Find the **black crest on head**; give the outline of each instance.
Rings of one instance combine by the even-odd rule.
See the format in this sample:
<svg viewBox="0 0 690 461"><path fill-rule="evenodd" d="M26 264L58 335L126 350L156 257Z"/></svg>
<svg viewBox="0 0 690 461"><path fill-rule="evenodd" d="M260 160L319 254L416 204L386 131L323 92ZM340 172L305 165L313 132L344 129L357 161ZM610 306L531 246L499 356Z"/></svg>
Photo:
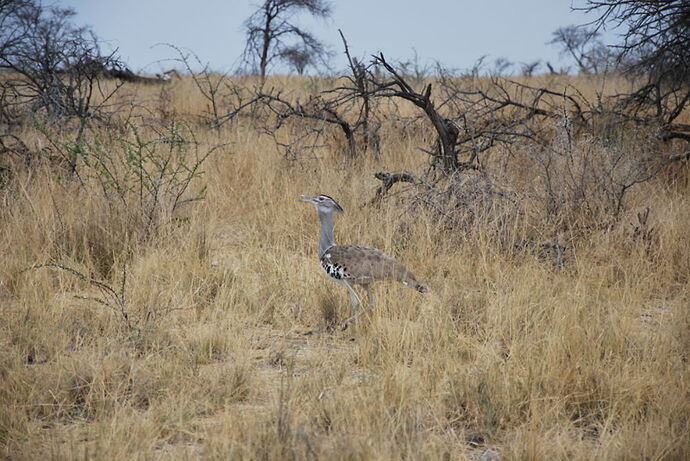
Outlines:
<svg viewBox="0 0 690 461"><path fill-rule="evenodd" d="M344 212L344 209L340 206L336 200L329 196L325 194L320 194L320 196L328 199L332 201L335 205L337 211Z"/></svg>

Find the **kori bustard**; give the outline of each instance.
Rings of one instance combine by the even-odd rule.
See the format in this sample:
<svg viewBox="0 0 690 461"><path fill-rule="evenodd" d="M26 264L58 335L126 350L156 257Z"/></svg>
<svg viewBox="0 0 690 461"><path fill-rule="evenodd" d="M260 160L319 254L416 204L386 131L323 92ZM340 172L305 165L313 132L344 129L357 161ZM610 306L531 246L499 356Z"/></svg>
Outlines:
<svg viewBox="0 0 690 461"><path fill-rule="evenodd" d="M371 309L375 304L375 298L371 292L370 285L374 281L392 280L397 281L422 293L428 292L427 288L418 282L414 274L403 265L377 248L361 245L336 245L334 238L334 226L333 215L337 212L344 212L343 208L330 196L321 194L316 196L299 195L302 201L313 204L317 211L321 225L318 250L318 254L322 268L330 278L348 289L354 312L354 315L343 322L343 329L360 315ZM360 310L362 304L354 286L362 286L367 294L368 305L366 309Z"/></svg>

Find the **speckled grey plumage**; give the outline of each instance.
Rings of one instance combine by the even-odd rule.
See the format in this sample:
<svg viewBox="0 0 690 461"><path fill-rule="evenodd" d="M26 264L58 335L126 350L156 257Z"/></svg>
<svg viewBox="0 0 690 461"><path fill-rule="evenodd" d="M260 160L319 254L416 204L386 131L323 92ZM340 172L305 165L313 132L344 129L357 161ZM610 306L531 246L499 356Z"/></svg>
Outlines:
<svg viewBox="0 0 690 461"><path fill-rule="evenodd" d="M426 287L417 281L413 273L403 265L377 248L361 245L335 245L333 213L344 211L334 199L326 195L317 196L300 196L305 201L314 204L317 210L320 222L320 229L318 253L322 267L328 276L337 281L343 281L350 285L367 285L375 281L394 280L423 293L427 291Z"/></svg>

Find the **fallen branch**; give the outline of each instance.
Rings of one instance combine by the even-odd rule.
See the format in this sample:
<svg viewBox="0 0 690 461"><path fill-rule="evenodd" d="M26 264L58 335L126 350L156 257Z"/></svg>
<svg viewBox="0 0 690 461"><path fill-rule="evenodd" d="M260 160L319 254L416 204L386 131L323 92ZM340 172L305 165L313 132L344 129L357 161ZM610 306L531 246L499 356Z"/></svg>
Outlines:
<svg viewBox="0 0 690 461"><path fill-rule="evenodd" d="M382 181L382 183L377 190L375 196L368 204L371 205L379 203L394 184L401 182L406 182L416 184L420 182L417 178L407 173L394 173L394 174L383 172L379 172L373 175L378 180Z"/></svg>

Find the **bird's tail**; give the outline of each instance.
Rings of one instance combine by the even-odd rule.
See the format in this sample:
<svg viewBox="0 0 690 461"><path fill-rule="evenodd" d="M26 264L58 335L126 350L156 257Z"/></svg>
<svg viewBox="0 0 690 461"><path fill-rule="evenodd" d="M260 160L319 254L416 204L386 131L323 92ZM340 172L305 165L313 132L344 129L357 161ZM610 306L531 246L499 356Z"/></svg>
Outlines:
<svg viewBox="0 0 690 461"><path fill-rule="evenodd" d="M417 281L414 275L409 270L406 275L402 281L403 284L412 288L421 293L426 293L429 291L427 286Z"/></svg>
<svg viewBox="0 0 690 461"><path fill-rule="evenodd" d="M420 283L418 283L412 288L415 288L418 292L422 293L426 293L429 291L427 286Z"/></svg>

